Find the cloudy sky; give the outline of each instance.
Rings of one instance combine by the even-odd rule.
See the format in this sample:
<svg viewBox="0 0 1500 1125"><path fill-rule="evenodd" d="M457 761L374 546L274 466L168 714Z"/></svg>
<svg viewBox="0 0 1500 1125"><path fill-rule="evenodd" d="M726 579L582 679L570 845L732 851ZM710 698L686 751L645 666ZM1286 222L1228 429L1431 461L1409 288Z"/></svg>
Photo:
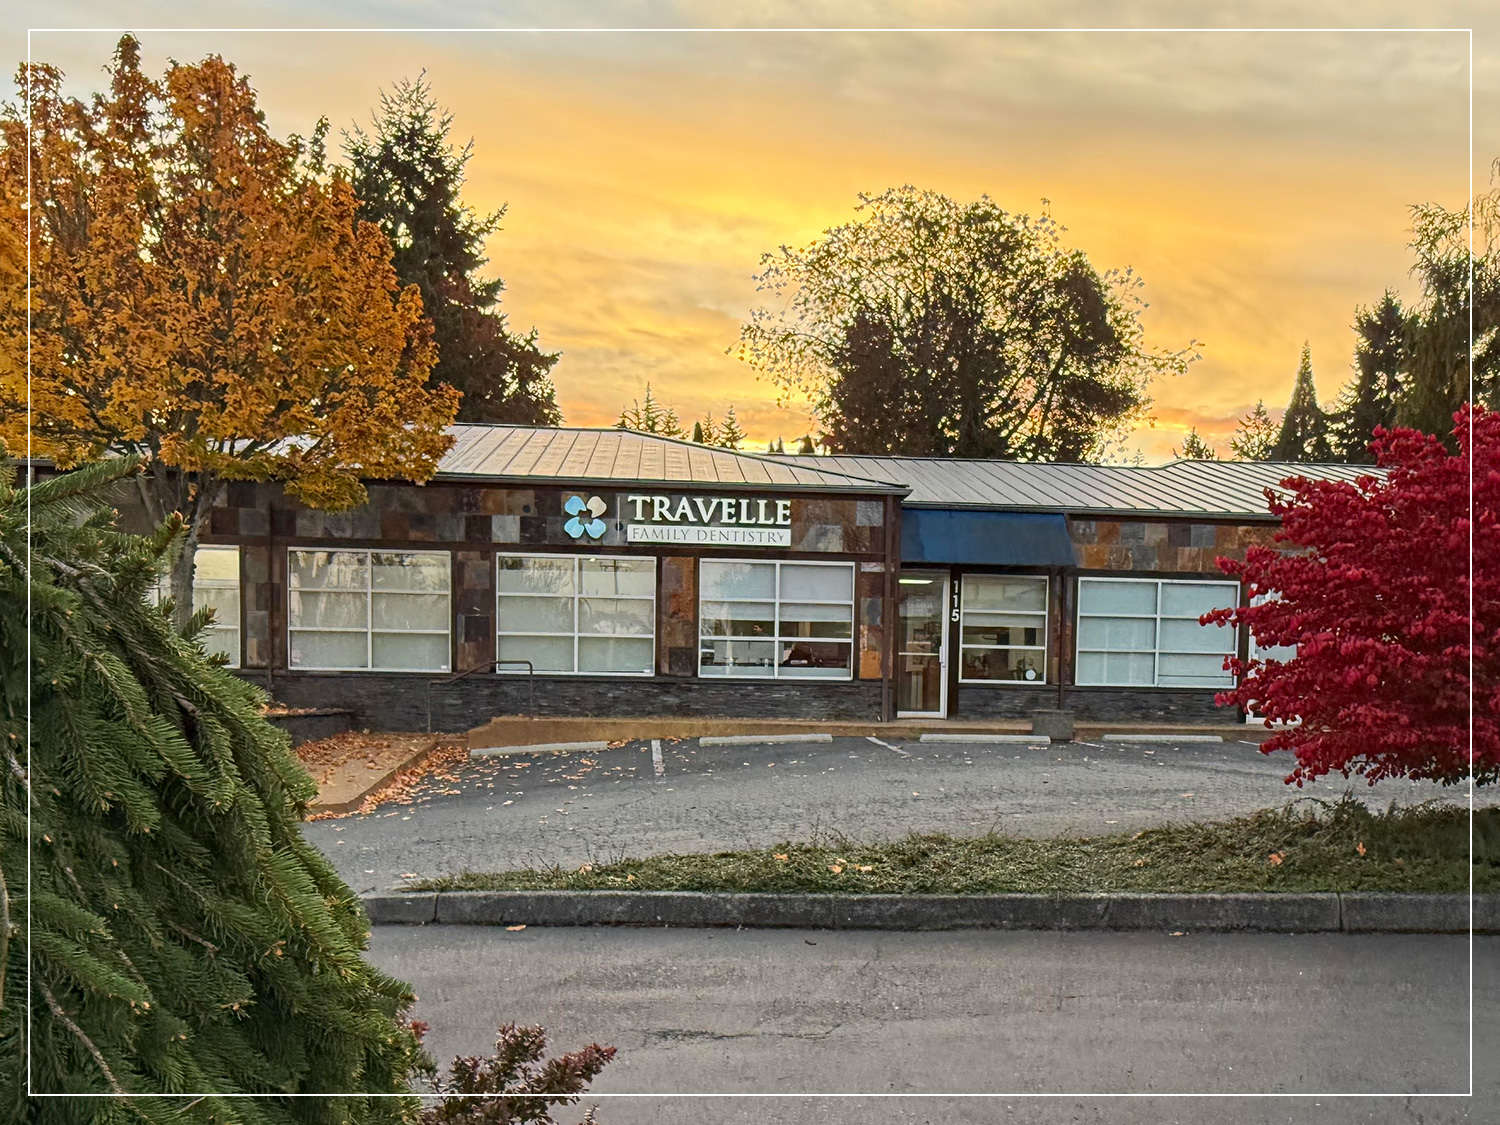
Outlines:
<svg viewBox="0 0 1500 1125"><path fill-rule="evenodd" d="M733 404L754 439L799 436L811 425L802 403L777 406L775 389L726 352L756 297L751 277L761 254L852 218L857 195L909 182L967 200L986 193L1009 211L1037 212L1043 199L1098 268L1133 266L1145 279L1147 340L1164 348L1201 340L1202 359L1188 375L1155 385L1155 422L1132 437L1149 461L1165 459L1191 425L1224 450L1236 420L1260 398L1278 412L1288 397L1302 341L1310 341L1320 396L1330 400L1349 374L1354 309L1390 288L1410 295L1407 207L1425 199L1458 206L1500 153L1500 123L1483 115L1500 100L1500 45L1484 5L1370 5L1364 17L1390 30L1244 30L1344 23L1335 6L1222 5L1236 25L1196 31L1148 31L1201 18L1193 6L1159 2L1133 11L1131 30L1031 30L1052 21L1088 29L1105 6L1005 5L976 16L973 6L854 4L818 7L820 29L793 30L799 9L771 4L559 4L471 9L456 5L242 4L217 8L217 24L302 30L163 30L205 21L196 5L146 1L127 8L151 67L219 52L250 75L276 132L305 132L325 114L339 128L366 121L382 87L425 70L462 140L475 140L466 199L479 210L510 207L489 248L513 327L538 327L543 346L563 352L554 377L570 424L610 424L647 383L686 417ZM121 24L122 5L31 2L30 57L61 64L78 93L95 88ZM432 27L485 23L488 31L368 30L418 20ZM28 30L7 26L0 46L24 59ZM918 30L916 24L987 23L1014 30ZM1469 120L1471 26L1477 120L1471 162Z"/></svg>

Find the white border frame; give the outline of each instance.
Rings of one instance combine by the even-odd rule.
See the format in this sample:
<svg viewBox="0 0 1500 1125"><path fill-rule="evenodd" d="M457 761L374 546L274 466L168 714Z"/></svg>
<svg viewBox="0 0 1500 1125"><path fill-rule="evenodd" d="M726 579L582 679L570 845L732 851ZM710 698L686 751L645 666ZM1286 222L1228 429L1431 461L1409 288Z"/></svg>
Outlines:
<svg viewBox="0 0 1500 1125"><path fill-rule="evenodd" d="M957 652L958 653L958 684L1008 688L1045 686L1049 683L1051 620L1051 598L1050 575L1042 574L968 571L958 573L959 608ZM962 640L964 623L963 581L968 578L987 578L1041 580L1044 590L1044 606L1040 614L1042 619L1043 659L1040 677L1034 680L1018 679L974 679L963 677L963 653L966 648L982 651L1035 651L1036 645L965 645ZM1003 611L975 610L976 614L999 612L1038 616L1037 610Z"/></svg>
<svg viewBox="0 0 1500 1125"><path fill-rule="evenodd" d="M699 557L696 566L698 574L696 607L698 620L696 678L711 681L849 682L854 680L855 652L858 641L857 601L858 590L857 565L855 561L828 560L715 558ZM728 672L703 674L702 654L704 641L771 643L778 650L787 639L781 636L782 604L844 606L849 608L850 636L847 641L835 638L791 638L792 642L806 640L832 644L848 644L850 657L844 675L782 675L779 654L770 666L771 675L764 675ZM703 598L702 566L705 562L775 567L773 596L774 634L770 638L706 635L702 631L704 601L732 604L766 604L766 598ZM781 570L782 566L809 566L847 569L851 577L849 601L798 599L783 599L781 595Z"/></svg>
<svg viewBox="0 0 1500 1125"><path fill-rule="evenodd" d="M1077 582L1074 645L1074 687L1100 687L1130 690L1232 690L1238 681L1231 673L1224 683L1191 685L1160 683L1160 662L1163 655L1215 656L1220 654L1162 649L1162 621L1196 621L1196 618L1177 615L1163 615L1161 611L1162 589L1163 585L1211 585L1231 587L1236 591L1232 608L1241 605L1242 587L1238 581L1209 578L1137 578L1078 575ZM1152 652L1153 679L1149 684L1086 681L1080 678L1081 657L1084 653L1106 655L1145 655L1144 650L1120 650L1085 647L1079 643L1082 621L1087 618L1122 619L1150 621L1155 625ZM1085 612L1082 608L1082 590L1084 582L1147 585L1154 585L1156 589L1155 610L1154 614L1110 613L1106 614ZM1232 642L1226 656L1238 655L1238 626L1230 626Z"/></svg>
<svg viewBox="0 0 1500 1125"><path fill-rule="evenodd" d="M647 678L656 675L657 653L657 585L660 573L660 558L654 555L574 554L551 552L524 552L504 551L495 554L495 603L494 652L497 664L491 670L500 675L590 676ZM499 587L499 571L501 560L506 558L571 560L573 564L574 590L571 595L502 592ZM572 632L502 631L500 605L504 597L549 597L572 600ZM580 633L580 602L585 598L607 598L614 600L650 601L650 634ZM501 659L500 644L502 635L522 637L572 638L573 667L571 671L533 668L531 674L520 668L501 668L498 663ZM587 561L643 561L651 563L651 595L593 595L582 592L581 563ZM579 670L580 639L597 639L649 640L652 654L649 669L641 671Z"/></svg>
<svg viewBox="0 0 1500 1125"><path fill-rule="evenodd" d="M448 674L453 670L453 560L451 551L430 549L409 550L401 549L308 546L287 546L285 579L286 605L285 623L288 672L405 673L421 675ZM291 622L291 598L293 593L359 593L359 590L346 588L312 589L293 588L291 558L297 552L352 553L366 556L366 579L365 590L366 622L364 628L328 628L293 626ZM373 625L373 597L376 592L383 594L410 595L443 595L448 601L444 630L413 630L375 629ZM444 591L414 590L373 590L373 558L376 554L439 557L446 561L448 585ZM362 667L293 665L292 660L293 632L363 634L366 639L367 666ZM376 633L412 636L444 636L447 642L447 657L444 667L435 669L378 667L373 662L373 640Z"/></svg>

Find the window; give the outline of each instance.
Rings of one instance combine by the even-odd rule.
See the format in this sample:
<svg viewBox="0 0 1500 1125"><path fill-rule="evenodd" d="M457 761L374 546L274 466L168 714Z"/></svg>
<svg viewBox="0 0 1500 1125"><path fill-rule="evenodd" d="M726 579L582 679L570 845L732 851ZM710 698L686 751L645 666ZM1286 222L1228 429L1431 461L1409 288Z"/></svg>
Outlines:
<svg viewBox="0 0 1500 1125"><path fill-rule="evenodd" d="M288 575L288 630L290 667L297 669L399 671L450 671L450 560L448 552L399 552L290 549Z"/></svg>
<svg viewBox="0 0 1500 1125"><path fill-rule="evenodd" d="M240 580L239 548L235 546L200 545L195 552L192 606L194 612L209 606L215 611L214 622L201 634L205 650L209 655L223 655L231 668L240 665ZM170 581L164 574L158 580L154 590L155 601L159 603L170 596Z"/></svg>
<svg viewBox="0 0 1500 1125"><path fill-rule="evenodd" d="M501 660L528 660L536 672L632 675L651 675L654 670L654 643L656 564L655 558L557 555L527 556L500 555L497 561L497 657ZM500 672L525 672L521 667L500 667Z"/></svg>
<svg viewBox="0 0 1500 1125"><path fill-rule="evenodd" d="M1123 579L1079 579L1077 684L1084 685L1232 688L1234 676L1223 669L1224 658L1235 652L1236 634L1234 628L1198 625L1198 616L1213 609L1238 605L1239 592L1237 583Z"/></svg>
<svg viewBox="0 0 1500 1125"><path fill-rule="evenodd" d="M1046 682L1048 581L1045 577L967 574L961 577L960 620L960 681L965 682L1017 681L1036 683Z"/></svg>
<svg viewBox="0 0 1500 1125"><path fill-rule="evenodd" d="M773 678L848 679L852 676L854 564L702 560L699 565L700 676Z"/></svg>

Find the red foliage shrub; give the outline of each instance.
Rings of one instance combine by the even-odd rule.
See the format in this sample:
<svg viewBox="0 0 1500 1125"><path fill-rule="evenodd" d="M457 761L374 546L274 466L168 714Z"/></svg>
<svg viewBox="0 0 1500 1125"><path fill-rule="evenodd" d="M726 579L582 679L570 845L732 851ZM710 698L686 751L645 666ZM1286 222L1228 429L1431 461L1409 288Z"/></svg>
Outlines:
<svg viewBox="0 0 1500 1125"><path fill-rule="evenodd" d="M1291 495L1267 494L1283 525L1276 537L1282 549L1250 548L1244 563L1220 558L1221 569L1245 582L1247 595L1275 595L1260 605L1215 611L1202 621L1249 626L1261 646L1297 645L1296 658L1228 662L1242 678L1236 690L1218 695L1219 703L1251 706L1269 722L1296 722L1264 742L1262 751L1293 750L1298 764L1287 780L1299 784L1334 771L1377 779L1398 776L1455 783L1473 776L1480 785L1500 777L1500 545L1500 414L1467 407L1455 416L1459 452L1451 455L1436 438L1412 430L1376 431L1375 450L1386 477L1362 476L1354 483L1289 478L1281 484Z"/></svg>

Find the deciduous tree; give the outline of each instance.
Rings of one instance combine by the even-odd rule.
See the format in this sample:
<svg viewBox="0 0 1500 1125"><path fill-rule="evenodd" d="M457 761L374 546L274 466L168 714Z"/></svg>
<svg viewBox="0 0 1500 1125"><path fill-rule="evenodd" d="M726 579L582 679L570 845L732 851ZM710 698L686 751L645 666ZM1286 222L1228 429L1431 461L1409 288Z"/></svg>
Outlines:
<svg viewBox="0 0 1500 1125"><path fill-rule="evenodd" d="M384 94L370 134L358 127L345 134L345 147L361 217L377 224L392 241L396 271L402 283L418 286L426 313L432 321L439 358L429 378L431 384L446 383L463 393L458 415L460 421L555 426L562 422L549 372L560 356L540 350L536 328L521 336L510 331L498 305L505 284L499 277L481 278L477 272L486 265L485 240L500 229L507 207L481 216L459 199L474 142L457 150L449 140L453 115L439 108L424 75L413 81L403 81Z"/></svg>
<svg viewBox="0 0 1500 1125"><path fill-rule="evenodd" d="M1219 559L1221 569L1245 583L1247 600L1266 594L1260 605L1216 611L1203 620L1249 627L1261 646L1296 646L1294 658L1229 662L1244 679L1218 702L1252 707L1268 721L1298 724L1276 732L1261 746L1264 751L1293 750L1298 764L1289 778L1300 784L1334 771L1377 779L1399 776L1455 783L1472 775L1481 785L1500 778L1500 445L1500 413L1465 408L1455 418L1456 455L1433 436L1408 429L1379 433L1373 446L1385 476L1363 476L1356 483L1289 478L1285 498L1269 492L1271 510L1283 520L1277 548L1251 547L1243 562Z"/></svg>
<svg viewBox="0 0 1500 1125"><path fill-rule="evenodd" d="M969 205L908 186L860 198L858 219L830 229L803 249L784 248L763 256L757 280L770 299L742 328L737 354L774 380L785 395L804 394L810 399L828 448L841 452L1078 461L1091 457L1147 409L1150 378L1183 371L1193 356L1189 348L1170 353L1145 347L1138 279L1131 270L1098 272L1081 251L1064 248L1061 227L1050 217L1007 213L986 196Z"/></svg>
<svg viewBox="0 0 1500 1125"><path fill-rule="evenodd" d="M0 323L7 354L25 354L27 321L13 286L30 281L33 450L66 466L110 453L140 453L150 466L136 481L140 500L154 522L181 513L186 529L171 585L180 624L190 615L194 549L206 517L225 480L284 481L287 492L316 507L347 507L365 499L361 478L427 479L436 470L459 399L452 387L426 385L435 357L418 290L399 287L388 241L376 225L357 220L355 195L345 177L324 167L321 127L310 141L272 137L246 78L216 55L196 64L171 64L159 82L142 73L138 43L126 35L115 52L108 91L85 101L63 95L61 72L43 64L20 70L22 106L8 106L0 123L0 259L25 244L30 186L30 275L10 267ZM25 388L10 372L2 389L0 432L14 448L25 448Z"/></svg>

